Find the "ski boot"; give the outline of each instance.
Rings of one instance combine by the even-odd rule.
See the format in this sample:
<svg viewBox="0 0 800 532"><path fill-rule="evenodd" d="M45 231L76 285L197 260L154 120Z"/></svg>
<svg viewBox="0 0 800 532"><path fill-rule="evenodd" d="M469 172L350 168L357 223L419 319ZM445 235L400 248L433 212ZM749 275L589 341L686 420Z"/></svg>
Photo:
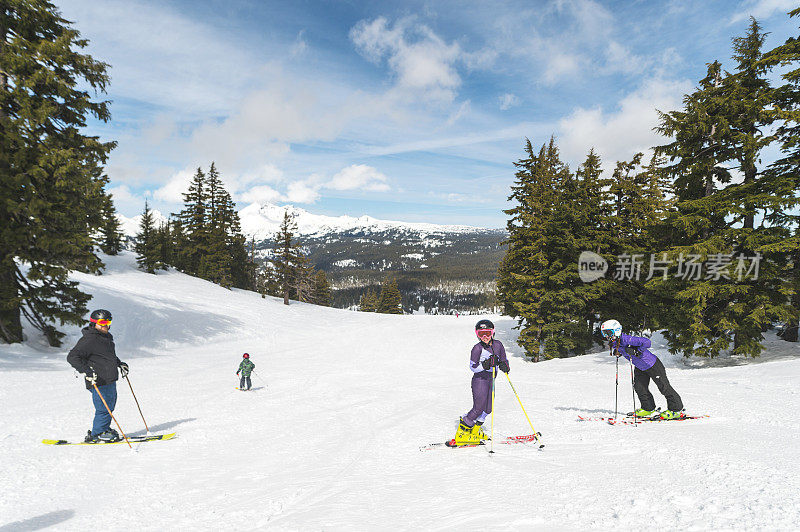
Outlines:
<svg viewBox="0 0 800 532"><path fill-rule="evenodd" d="M474 430L475 427L467 425L463 420L461 420L453 442L458 446L463 445L476 445L480 444L481 440Z"/></svg>
<svg viewBox="0 0 800 532"><path fill-rule="evenodd" d="M99 442L99 439L95 436L92 435L92 431L91 429L87 431L87 435L84 440L85 443L95 443Z"/></svg>
<svg viewBox="0 0 800 532"><path fill-rule="evenodd" d="M113 442L118 441L121 439L119 435L116 430L110 428L102 433L95 436L99 441L104 442Z"/></svg>
<svg viewBox="0 0 800 532"><path fill-rule="evenodd" d="M660 419L665 420L670 420L679 419L685 417L685 412L682 410L678 411L666 410L660 413Z"/></svg>
<svg viewBox="0 0 800 532"><path fill-rule="evenodd" d="M481 422L477 422L473 427L473 432L472 430L473 435L477 436L479 440L489 440L491 439L485 432L482 427L483 423Z"/></svg>
<svg viewBox="0 0 800 532"><path fill-rule="evenodd" d="M657 408L653 410L645 410L640 408L633 412L629 412L627 417L636 417L640 418L649 417L656 413L658 413L660 409Z"/></svg>

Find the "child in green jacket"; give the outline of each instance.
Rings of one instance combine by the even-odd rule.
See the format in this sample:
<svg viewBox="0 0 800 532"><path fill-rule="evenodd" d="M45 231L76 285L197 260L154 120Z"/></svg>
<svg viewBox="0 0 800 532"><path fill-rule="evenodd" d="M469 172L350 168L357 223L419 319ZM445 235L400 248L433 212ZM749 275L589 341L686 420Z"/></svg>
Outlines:
<svg viewBox="0 0 800 532"><path fill-rule="evenodd" d="M250 357L248 353L244 353L242 362L241 362L237 371L237 377L241 372L240 385L239 389L243 391L250 390L251 388L251 380L250 376L256 365L248 358Z"/></svg>

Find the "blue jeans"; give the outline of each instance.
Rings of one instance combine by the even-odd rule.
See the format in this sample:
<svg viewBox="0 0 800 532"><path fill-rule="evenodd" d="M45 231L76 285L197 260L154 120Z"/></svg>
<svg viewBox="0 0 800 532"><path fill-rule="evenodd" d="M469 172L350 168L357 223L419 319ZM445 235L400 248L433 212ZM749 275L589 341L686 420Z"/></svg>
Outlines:
<svg viewBox="0 0 800 532"><path fill-rule="evenodd" d="M92 435L95 436L104 432L110 428L112 417L98 394L94 386L91 391L95 412L92 429ZM111 410L114 410L117 398L116 382L97 387Z"/></svg>

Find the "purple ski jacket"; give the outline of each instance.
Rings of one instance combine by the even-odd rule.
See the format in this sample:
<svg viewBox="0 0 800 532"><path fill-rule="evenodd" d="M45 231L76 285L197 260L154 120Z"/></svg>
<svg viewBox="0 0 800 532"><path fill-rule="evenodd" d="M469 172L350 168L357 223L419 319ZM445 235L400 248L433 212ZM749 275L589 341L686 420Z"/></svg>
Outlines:
<svg viewBox="0 0 800 532"><path fill-rule="evenodd" d="M651 340L645 337L639 337L628 335L623 333L612 345L622 356L631 361L636 368L645 371L651 368L658 360L656 356L647 349L651 346Z"/></svg>
<svg viewBox="0 0 800 532"><path fill-rule="evenodd" d="M477 375L491 375L492 370L485 370L481 364L482 361L487 359L493 355L497 355L500 360L507 362L507 356L503 345L499 340L493 339L490 345L479 342L472 348L471 353L469 367L471 371Z"/></svg>

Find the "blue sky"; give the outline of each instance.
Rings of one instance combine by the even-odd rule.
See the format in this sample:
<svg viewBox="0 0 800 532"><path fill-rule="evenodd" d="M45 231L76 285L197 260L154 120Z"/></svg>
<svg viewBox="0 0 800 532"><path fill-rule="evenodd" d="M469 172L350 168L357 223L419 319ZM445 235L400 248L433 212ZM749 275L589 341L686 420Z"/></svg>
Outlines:
<svg viewBox="0 0 800 532"><path fill-rule="evenodd" d="M607 167L663 141L652 132L657 110L679 109L682 96L705 74L705 64L717 59L730 69L730 39L745 32L751 14L769 31L767 49L798 33L798 22L785 15L797 3L785 0L651 0L608 2L576 0L486 2L470 1L223 1L55 0L64 15L91 42L87 52L111 65L112 121L91 124L89 132L119 143L106 166L118 210L127 217L140 213L146 199L163 213L176 212L191 174L214 161L240 209L254 201L296 205L321 215L368 214L377 218L503 227L515 161L521 157L526 136L537 146L555 135L565 161L574 169L594 147Z"/></svg>

